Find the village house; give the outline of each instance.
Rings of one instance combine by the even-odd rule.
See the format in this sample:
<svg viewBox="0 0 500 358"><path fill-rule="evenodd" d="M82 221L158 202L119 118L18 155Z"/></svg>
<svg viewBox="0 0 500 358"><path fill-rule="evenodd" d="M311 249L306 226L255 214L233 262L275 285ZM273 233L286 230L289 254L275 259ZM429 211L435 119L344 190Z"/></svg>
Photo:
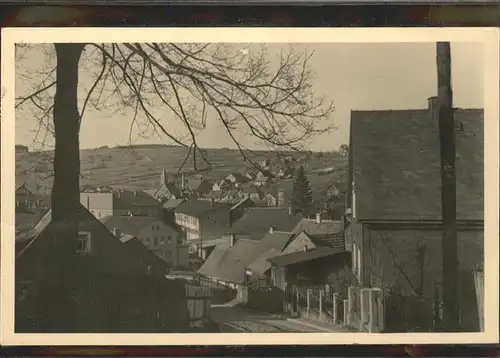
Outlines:
<svg viewBox="0 0 500 358"><path fill-rule="evenodd" d="M442 272L441 243L442 239L441 204L440 149L435 97L429 99L429 108L421 110L352 111L349 150L349 175L345 230L348 242L352 243L352 261L358 287L382 287L387 295L394 290L400 290L408 297L422 297L431 302L436 301L435 292L441 290ZM484 155L483 109L454 109L456 156L458 255L460 274L460 307L468 307L461 311L461 325L469 331L477 330L479 321L473 276L483 263L484 257ZM427 307L419 316L432 316L431 308Z"/></svg>
<svg viewBox="0 0 500 358"><path fill-rule="evenodd" d="M176 187L175 183L170 181L165 168L164 170L163 168L160 180L160 185L156 188L152 190L146 191L145 192L150 195L157 200L163 203L164 202L171 199L173 200L178 199L182 199L182 194L180 190Z"/></svg>
<svg viewBox="0 0 500 358"><path fill-rule="evenodd" d="M179 205L175 211L175 223L185 231L188 242L200 239L207 240L221 237L226 233L230 226L230 204L217 202L213 200L191 199Z"/></svg>
<svg viewBox="0 0 500 358"><path fill-rule="evenodd" d="M85 208L80 205L79 220L79 225L78 252L84 257L89 257L99 262L100 268L110 273L124 275L133 275L139 272L148 273L148 266L151 266L144 257L140 258L139 253L130 255L123 250L123 246L119 239L102 223ZM43 273L43 268L36 266L37 260L31 256L44 253L37 250L48 250L52 231L51 225L52 221L52 213L50 209L30 231L16 236L16 256L23 257L18 263L24 268L18 272L30 271L33 275L40 269ZM34 262L23 261L32 258ZM42 260L39 264L44 265ZM165 272L161 270L160 275Z"/></svg>
<svg viewBox="0 0 500 358"><path fill-rule="evenodd" d="M264 195L260 189L259 191L259 188L252 186L248 186L241 188L241 189L238 194L240 198L244 198L248 197L251 201L257 202L263 199Z"/></svg>
<svg viewBox="0 0 500 358"><path fill-rule="evenodd" d="M165 310L158 307L151 307L147 300L156 298L155 287L160 283L167 286L170 297L180 297L177 302L170 302L172 312L168 316L174 325L184 322L183 313L175 315L175 311L183 308L186 304L184 297L185 286L164 278L169 266L144 247L139 245L124 244L85 208L80 204L78 227L78 239L76 256L70 258L76 293L75 305L79 305L74 318L76 329L94 333L109 329L114 331L118 327L110 327L115 323L108 321L110 314L101 307L119 308L120 313L125 313L124 307L130 307L144 316L140 317L129 315L122 318L136 322L136 329L141 329L149 313L146 309ZM57 310L58 291L53 290L54 275L60 275L60 265L49 263L64 261L64 251L56 249L53 244L60 244L54 238L55 231L53 225L51 209L30 232L17 236L15 245L16 257L15 268L16 306L16 332L42 332L55 321L61 321L56 316L65 313ZM134 300L134 291L138 291L136 284L143 285L142 292L141 300ZM108 300L111 291L123 293L115 295L112 302ZM149 285L146 279L155 280L155 284ZM151 296L146 297L143 292L152 292ZM52 313L46 309L53 306Z"/></svg>
<svg viewBox="0 0 500 358"><path fill-rule="evenodd" d="M350 264L350 253L340 248L321 246L317 246L311 249L305 246L301 251L295 250L289 253L284 253L280 255L271 257L267 259L271 266L271 281L273 286L284 290L287 285L307 286L316 285L325 285L328 281L328 276L343 269L346 265Z"/></svg>
<svg viewBox="0 0 500 358"><path fill-rule="evenodd" d="M188 182L185 188L188 194L193 194L199 197L203 197L211 192L214 184L211 180L207 179L200 175L196 175L189 178Z"/></svg>
<svg viewBox="0 0 500 358"><path fill-rule="evenodd" d="M291 232L302 218L299 214L294 216L290 208L269 207L249 207L241 217L234 223L229 232L241 238L247 238L259 241L268 231L270 227L273 227L275 231L287 232Z"/></svg>
<svg viewBox="0 0 500 358"><path fill-rule="evenodd" d="M293 238L283 250L280 256L286 256L285 258L269 257L269 263L272 267L271 272L271 281L275 287L283 289L285 284L325 284L328 280L328 276L349 265L350 267L351 253L346 250L342 222L322 219L321 214L317 213L315 219L302 218L292 230ZM317 275L313 274L317 271Z"/></svg>
<svg viewBox="0 0 500 358"><path fill-rule="evenodd" d="M225 179L222 179L213 184L212 189L213 192L218 192L223 191L231 187L231 183L232 184L228 179L224 178Z"/></svg>
<svg viewBox="0 0 500 358"><path fill-rule="evenodd" d="M247 177L245 177L245 175L238 173L231 173L225 178L226 180L227 181L231 183L235 186L239 186L239 185L247 183L249 181Z"/></svg>
<svg viewBox="0 0 500 358"><path fill-rule="evenodd" d="M254 183L255 186L265 186L271 183L272 181L272 174L267 170L262 170L258 172L255 178Z"/></svg>
<svg viewBox="0 0 500 358"><path fill-rule="evenodd" d="M279 252L285 247L292 235L291 233L281 233L275 232L272 228L259 240L252 240L238 237L238 235L232 234L229 240L219 244L213 250L205 262L198 271L198 273L217 281L232 287L237 288L247 283L247 276L246 269L250 265L260 256L271 250L275 250Z"/></svg>
<svg viewBox="0 0 500 358"><path fill-rule="evenodd" d="M24 183L17 186L15 190L16 212L31 212L35 210L47 210L50 206L50 197L45 196L37 194L30 190L27 185Z"/></svg>
<svg viewBox="0 0 500 358"><path fill-rule="evenodd" d="M85 188L80 194L80 201L83 206L99 219L107 216L118 215L153 216L158 216L161 212L161 204L155 199L145 192L140 190L120 189L116 189L108 187L100 187L96 188Z"/></svg>
<svg viewBox="0 0 500 358"><path fill-rule="evenodd" d="M288 179L293 177L294 173L294 169L291 167L287 165L285 166L280 167L276 173L276 177L279 179Z"/></svg>
<svg viewBox="0 0 500 358"><path fill-rule="evenodd" d="M245 176L248 180L252 182L253 181L257 178L256 177L257 173L255 173L252 171L247 171L245 175Z"/></svg>
<svg viewBox="0 0 500 358"><path fill-rule="evenodd" d="M184 242L183 234L180 228L171 227L158 218L143 216L118 216L114 215L100 219L103 223L116 237L120 239L124 236L131 236L137 239L156 255L163 260L169 263L171 267L178 268L184 268L188 267L188 247Z"/></svg>

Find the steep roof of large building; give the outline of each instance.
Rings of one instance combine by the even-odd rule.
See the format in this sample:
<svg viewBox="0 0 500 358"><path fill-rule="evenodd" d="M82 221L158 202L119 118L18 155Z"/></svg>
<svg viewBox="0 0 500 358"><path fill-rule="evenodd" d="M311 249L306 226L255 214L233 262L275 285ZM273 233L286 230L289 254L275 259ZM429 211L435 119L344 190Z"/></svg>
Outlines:
<svg viewBox="0 0 500 358"><path fill-rule="evenodd" d="M437 220L441 219L441 191L439 134L437 122L432 115L431 110L351 111L350 148L350 183L355 182L356 215L358 219L401 220L424 219ZM454 109L454 119L463 124L463 131L455 132L456 154L457 219L484 219L484 122L482 109Z"/></svg>

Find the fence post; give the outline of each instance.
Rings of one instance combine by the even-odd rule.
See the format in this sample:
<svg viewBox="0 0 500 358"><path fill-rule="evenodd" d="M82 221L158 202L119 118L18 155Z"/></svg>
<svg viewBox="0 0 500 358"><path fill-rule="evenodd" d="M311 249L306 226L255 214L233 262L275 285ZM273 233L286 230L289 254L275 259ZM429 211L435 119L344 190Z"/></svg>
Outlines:
<svg viewBox="0 0 500 358"><path fill-rule="evenodd" d="M331 296L331 286L328 284L326 284L325 287L325 293L327 298L330 298Z"/></svg>
<svg viewBox="0 0 500 358"><path fill-rule="evenodd" d="M287 282L285 282L284 285L284 291L282 307L282 311L285 313L289 313L288 305L288 297L289 291L287 286Z"/></svg>
<svg viewBox="0 0 500 358"><path fill-rule="evenodd" d="M319 290L319 320L321 321L323 318L323 298L324 292L323 290Z"/></svg>
<svg viewBox="0 0 500 358"><path fill-rule="evenodd" d="M349 306L349 300L343 300L343 322L344 326L348 326L350 325L349 318L348 310Z"/></svg>
<svg viewBox="0 0 500 358"><path fill-rule="evenodd" d="M348 290L347 309L347 310L344 307L344 315L345 315L347 311L347 324L349 326L353 323L352 320L352 312L354 296L354 287L349 285Z"/></svg>
<svg viewBox="0 0 500 358"><path fill-rule="evenodd" d="M373 290L376 303L375 307L377 318L377 333L383 332L385 325L384 299L383 290L380 288L374 288Z"/></svg>
<svg viewBox="0 0 500 358"><path fill-rule="evenodd" d="M333 320L335 324L338 323L338 311L337 307L338 299L339 294L338 293L334 293L333 296L333 307L332 314Z"/></svg>
<svg viewBox="0 0 500 358"><path fill-rule="evenodd" d="M297 286L295 286L296 300L296 311L298 316L300 316L300 296L299 291Z"/></svg>
<svg viewBox="0 0 500 358"><path fill-rule="evenodd" d="M307 309L306 307L307 317L311 316L310 315L310 303L311 305L310 298L312 289L308 288L307 291Z"/></svg>
<svg viewBox="0 0 500 358"><path fill-rule="evenodd" d="M360 331L363 331L368 323L370 319L369 314L369 289L365 288L364 288L360 290L360 305L361 317L359 325L360 325Z"/></svg>

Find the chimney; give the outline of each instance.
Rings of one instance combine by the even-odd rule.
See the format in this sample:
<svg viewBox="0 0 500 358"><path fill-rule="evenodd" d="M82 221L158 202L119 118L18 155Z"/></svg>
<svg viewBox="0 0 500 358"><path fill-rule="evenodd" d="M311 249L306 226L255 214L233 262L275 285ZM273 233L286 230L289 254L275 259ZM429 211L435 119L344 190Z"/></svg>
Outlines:
<svg viewBox="0 0 500 358"><path fill-rule="evenodd" d="M317 212L316 215L316 223L319 224L320 224L322 220L321 217L321 212Z"/></svg>
<svg viewBox="0 0 500 358"><path fill-rule="evenodd" d="M288 209L289 215L293 215L293 210L291 206L289 206Z"/></svg>
<svg viewBox="0 0 500 358"><path fill-rule="evenodd" d="M116 228L113 228L113 232L114 236L118 237L119 238L120 238L122 234L120 229Z"/></svg>
<svg viewBox="0 0 500 358"><path fill-rule="evenodd" d="M137 197L137 191L135 190L133 191L134 197Z"/></svg>
<svg viewBox="0 0 500 358"><path fill-rule="evenodd" d="M439 107L438 98L437 96L433 96L428 98L428 109L430 114L432 118L436 121L438 120L438 115Z"/></svg>
<svg viewBox="0 0 500 358"><path fill-rule="evenodd" d="M161 181L161 183L159 184L163 185L167 185L168 183L168 177L167 175L166 170L164 167L162 170Z"/></svg>
<svg viewBox="0 0 500 358"><path fill-rule="evenodd" d="M231 234L230 241L230 245L231 247L234 246L234 245L236 241L236 234L232 233L234 234Z"/></svg>
<svg viewBox="0 0 500 358"><path fill-rule="evenodd" d="M274 233L274 228L272 225L269 229L269 233L272 234Z"/></svg>
<svg viewBox="0 0 500 358"><path fill-rule="evenodd" d="M278 206L283 207L285 203L285 193L283 189L280 189L278 192Z"/></svg>

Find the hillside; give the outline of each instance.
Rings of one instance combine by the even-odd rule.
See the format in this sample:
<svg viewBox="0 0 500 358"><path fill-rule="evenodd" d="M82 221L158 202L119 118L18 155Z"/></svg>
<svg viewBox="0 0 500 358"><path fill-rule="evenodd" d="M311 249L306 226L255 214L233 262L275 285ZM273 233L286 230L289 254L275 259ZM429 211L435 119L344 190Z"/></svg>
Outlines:
<svg viewBox="0 0 500 358"><path fill-rule="evenodd" d="M164 167L169 174L175 175L184 161L188 152L186 148L171 146L155 146L124 147L87 149L81 151L81 185L93 185L112 184L116 186L149 189L158 183L159 175ZM252 161L257 163L269 159L271 167L283 164L283 156L292 156L296 162L292 165L303 165L313 186L323 186L333 182L343 181L347 160L336 152L324 153L307 153L303 152L281 153L270 151L261 151L248 154ZM33 152L31 153L16 153L16 184L26 183L30 189L39 193L49 192L52 185L52 152ZM231 149L206 149L205 153L213 167L203 175L216 178L222 177L231 172L244 172L251 167L250 163L245 163L239 151ZM193 173L193 161L191 156L183 167L186 177ZM197 162L199 167L206 169L206 165L198 153ZM313 174L327 168L334 168L331 173L317 175Z"/></svg>

